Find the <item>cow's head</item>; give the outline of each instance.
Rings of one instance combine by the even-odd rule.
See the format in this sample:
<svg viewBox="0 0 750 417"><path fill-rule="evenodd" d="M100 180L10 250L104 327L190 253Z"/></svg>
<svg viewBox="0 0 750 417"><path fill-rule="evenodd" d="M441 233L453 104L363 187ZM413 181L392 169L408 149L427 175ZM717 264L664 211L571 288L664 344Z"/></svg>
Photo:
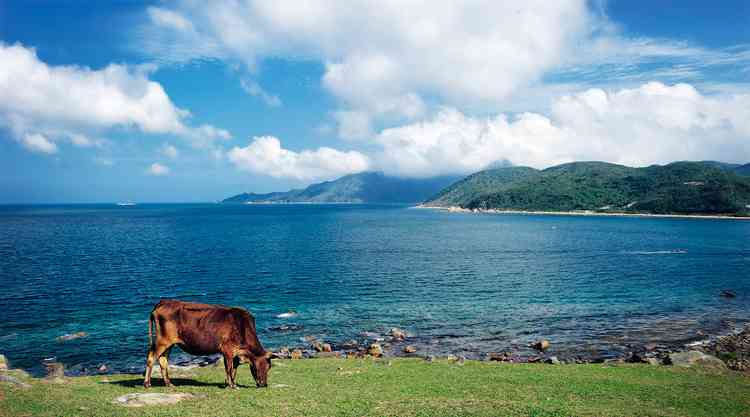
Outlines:
<svg viewBox="0 0 750 417"><path fill-rule="evenodd" d="M261 355L248 355L243 361L249 362L252 375L256 382L257 387L267 387L268 373L272 365L271 359L278 357L271 352L266 352Z"/></svg>

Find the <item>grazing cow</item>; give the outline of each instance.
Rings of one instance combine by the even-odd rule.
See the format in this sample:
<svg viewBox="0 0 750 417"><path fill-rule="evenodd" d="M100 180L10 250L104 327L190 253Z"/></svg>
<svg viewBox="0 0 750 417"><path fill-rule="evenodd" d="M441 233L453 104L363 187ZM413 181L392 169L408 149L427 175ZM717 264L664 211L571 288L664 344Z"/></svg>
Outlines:
<svg viewBox="0 0 750 417"><path fill-rule="evenodd" d="M227 388L236 388L236 377L237 367L242 363L249 363L254 378L258 387L266 387L268 372L271 366L272 353L265 351L257 337L254 317L244 309L174 300L162 300L154 307L149 320L149 349L147 359L144 383L145 388L150 388L152 368L155 360L159 362L165 385L172 387L168 373L168 356L172 346L176 344L184 351L193 355L206 355L222 353L224 360Z"/></svg>

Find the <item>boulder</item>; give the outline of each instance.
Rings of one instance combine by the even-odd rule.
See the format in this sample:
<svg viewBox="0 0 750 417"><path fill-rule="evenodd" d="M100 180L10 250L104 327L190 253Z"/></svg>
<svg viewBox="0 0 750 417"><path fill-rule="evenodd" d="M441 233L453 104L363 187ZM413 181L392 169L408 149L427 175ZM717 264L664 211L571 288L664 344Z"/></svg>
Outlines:
<svg viewBox="0 0 750 417"><path fill-rule="evenodd" d="M353 339L351 339L349 340L344 342L339 346L343 349L356 349L358 346L359 345L357 341Z"/></svg>
<svg viewBox="0 0 750 417"><path fill-rule="evenodd" d="M56 341L60 342L63 342L77 339L87 337L88 333L82 331L80 332L73 333L71 334L67 334L57 337Z"/></svg>
<svg viewBox="0 0 750 417"><path fill-rule="evenodd" d="M132 393L117 397L113 401L115 404L127 407L138 407L158 405L170 405L175 404L181 401L196 398L195 395L188 393Z"/></svg>
<svg viewBox="0 0 750 417"><path fill-rule="evenodd" d="M722 290L720 294L721 297L726 298L734 298L736 297L736 293L734 291L730 290Z"/></svg>
<svg viewBox="0 0 750 417"><path fill-rule="evenodd" d="M0 371L4 371L9 369L7 359L4 355L0 354Z"/></svg>
<svg viewBox="0 0 750 417"><path fill-rule="evenodd" d="M548 358L543 362L549 364L558 365L562 364L560 360L555 356L552 356Z"/></svg>
<svg viewBox="0 0 750 417"><path fill-rule="evenodd" d="M417 351L416 347L415 347L411 345L408 345L403 348L403 352L409 354L414 353Z"/></svg>
<svg viewBox="0 0 750 417"><path fill-rule="evenodd" d="M383 349L380 344L376 343L371 343L373 344L370 344L367 350L368 354L374 357L379 357L383 355Z"/></svg>
<svg viewBox="0 0 750 417"><path fill-rule="evenodd" d="M322 352L332 352L332 347L331 345L327 343L323 343L322 346Z"/></svg>
<svg viewBox="0 0 750 417"><path fill-rule="evenodd" d="M698 351L687 351L685 352L681 352L673 353L668 356L669 362L672 365L682 367L697 367L718 370L722 370L726 369L726 364L721 360L714 356Z"/></svg>
<svg viewBox="0 0 750 417"><path fill-rule="evenodd" d="M510 352L490 352L487 356L487 360L492 361L503 362L507 362L511 361L511 356L512 356Z"/></svg>
<svg viewBox="0 0 750 417"><path fill-rule="evenodd" d="M322 352L323 350L323 344L320 342L316 341L312 343L311 346L316 352Z"/></svg>
<svg viewBox="0 0 750 417"><path fill-rule="evenodd" d="M31 385L20 380L14 376L10 375L2 374L0 374L0 382L5 383L16 386L17 387L26 389L27 388L31 388Z"/></svg>
<svg viewBox="0 0 750 417"><path fill-rule="evenodd" d="M533 348L539 351L543 351L548 349L550 346L550 342L546 340L542 339L532 344Z"/></svg>
<svg viewBox="0 0 750 417"><path fill-rule="evenodd" d="M402 330L398 328L391 328L389 333L392 338L399 340L404 340L407 336L407 334Z"/></svg>
<svg viewBox="0 0 750 417"><path fill-rule="evenodd" d="M303 353L301 349L293 349L290 354L290 358L294 360L298 359L302 359L303 355Z"/></svg>
<svg viewBox="0 0 750 417"><path fill-rule="evenodd" d="M60 378L64 378L64 365L61 363L55 362L45 363L46 371L47 375L45 376L49 379Z"/></svg>

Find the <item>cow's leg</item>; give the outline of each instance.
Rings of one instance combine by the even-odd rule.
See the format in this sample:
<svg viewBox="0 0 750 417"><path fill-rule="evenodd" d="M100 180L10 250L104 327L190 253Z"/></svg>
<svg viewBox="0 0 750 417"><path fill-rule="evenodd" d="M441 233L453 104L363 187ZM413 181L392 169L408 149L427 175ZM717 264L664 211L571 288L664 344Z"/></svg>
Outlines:
<svg viewBox="0 0 750 417"><path fill-rule="evenodd" d="M225 379L227 382L227 388L231 388L236 389L237 387L234 382L233 378L234 370L234 357L233 352L229 351L223 352L226 377Z"/></svg>
<svg viewBox="0 0 750 417"><path fill-rule="evenodd" d="M153 365L156 359L155 352L155 344L151 343L147 356L146 368L144 382L144 388L151 388L151 377Z"/></svg>
<svg viewBox="0 0 750 417"><path fill-rule="evenodd" d="M168 357L171 350L171 346L168 346L159 358L159 364L161 369L161 373L166 387L174 387L169 378L168 363Z"/></svg>
<svg viewBox="0 0 750 417"><path fill-rule="evenodd" d="M237 371L240 364L240 360L239 357L234 357L233 360L233 371L231 377L233 383L236 384L237 381L236 380Z"/></svg>

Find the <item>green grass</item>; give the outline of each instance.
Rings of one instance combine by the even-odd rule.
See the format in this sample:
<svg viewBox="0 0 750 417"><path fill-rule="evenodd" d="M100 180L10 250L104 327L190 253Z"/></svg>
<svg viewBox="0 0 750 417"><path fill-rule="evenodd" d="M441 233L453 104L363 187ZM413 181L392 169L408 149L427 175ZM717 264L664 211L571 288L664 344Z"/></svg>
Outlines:
<svg viewBox="0 0 750 417"><path fill-rule="evenodd" d="M750 377L732 373L715 374L693 369L643 365L574 365L508 364L468 361L462 366L445 361L427 362L416 359L373 360L369 359L316 359L293 361L276 360L270 375L270 389L255 389L247 365L240 368L239 381L243 388L239 390L223 389L223 368L204 368L172 376L177 388L171 390L162 386L159 377L150 392L186 392L205 395L200 399L185 401L176 405L128 408L112 404L113 398L128 393L143 392L141 377L134 375L117 375L70 378L66 384L54 384L32 379L32 388L22 390L0 382L0 416L106 416L275 416L298 415L329 416L401 415L406 416L689 416L750 416Z"/></svg>

